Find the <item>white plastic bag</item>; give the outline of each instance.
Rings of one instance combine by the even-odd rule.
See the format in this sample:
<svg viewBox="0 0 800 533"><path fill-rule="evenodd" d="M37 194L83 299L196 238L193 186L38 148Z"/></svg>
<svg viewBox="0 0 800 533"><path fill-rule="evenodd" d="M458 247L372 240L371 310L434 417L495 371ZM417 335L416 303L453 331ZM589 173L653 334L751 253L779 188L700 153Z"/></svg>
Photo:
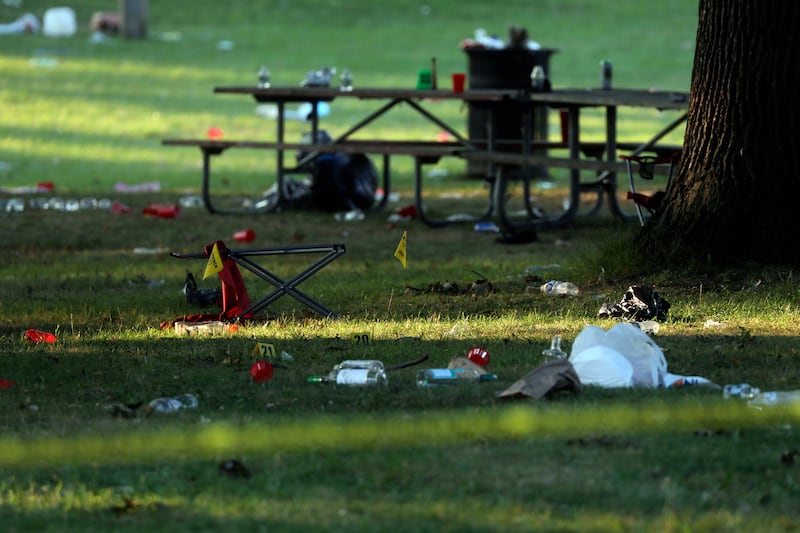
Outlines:
<svg viewBox="0 0 800 533"><path fill-rule="evenodd" d="M667 363L662 351L653 340L635 326L628 323L619 323L607 331L592 325L585 327L575 339L569 359L583 384L607 387L637 387L656 388L664 385L664 376L667 372Z"/></svg>
<svg viewBox="0 0 800 533"><path fill-rule="evenodd" d="M580 380L583 385L596 386L610 388L629 387L633 386L633 366L622 354L608 347L601 345L597 345L570 356L569 361L573 366Z"/></svg>

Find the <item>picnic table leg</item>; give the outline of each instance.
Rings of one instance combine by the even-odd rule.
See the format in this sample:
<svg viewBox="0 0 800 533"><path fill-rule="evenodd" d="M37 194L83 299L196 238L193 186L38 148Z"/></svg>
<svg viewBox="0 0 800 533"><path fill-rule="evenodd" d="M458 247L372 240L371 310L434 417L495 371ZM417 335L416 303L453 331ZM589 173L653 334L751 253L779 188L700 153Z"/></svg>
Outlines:
<svg viewBox="0 0 800 533"><path fill-rule="evenodd" d="M216 214L219 212L214 206L211 200L210 185L211 159L212 155L220 155L224 149L216 148L201 147L202 155L202 177L201 194L204 205L210 214Z"/></svg>
<svg viewBox="0 0 800 533"><path fill-rule="evenodd" d="M492 216L493 210L493 186L490 190L488 205L485 213L478 216L472 216L455 220L441 219L433 219L427 216L423 198L423 156L415 156L415 185L414 189L415 205L419 219L428 226L434 228L444 227L454 222L476 222L485 220Z"/></svg>

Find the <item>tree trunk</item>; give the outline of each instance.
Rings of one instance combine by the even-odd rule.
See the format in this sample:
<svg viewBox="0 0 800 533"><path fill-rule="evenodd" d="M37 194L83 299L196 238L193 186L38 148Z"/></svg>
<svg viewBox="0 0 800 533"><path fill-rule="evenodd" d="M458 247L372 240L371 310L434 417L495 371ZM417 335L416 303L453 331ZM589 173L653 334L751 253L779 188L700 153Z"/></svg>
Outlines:
<svg viewBox="0 0 800 533"><path fill-rule="evenodd" d="M660 211L643 229L637 240L644 253L667 259L698 259L715 263L751 262L800 264L800 104L800 41L797 37L800 26L800 2L793 0L700 0L695 60L690 91L690 102L681 165L668 190Z"/></svg>

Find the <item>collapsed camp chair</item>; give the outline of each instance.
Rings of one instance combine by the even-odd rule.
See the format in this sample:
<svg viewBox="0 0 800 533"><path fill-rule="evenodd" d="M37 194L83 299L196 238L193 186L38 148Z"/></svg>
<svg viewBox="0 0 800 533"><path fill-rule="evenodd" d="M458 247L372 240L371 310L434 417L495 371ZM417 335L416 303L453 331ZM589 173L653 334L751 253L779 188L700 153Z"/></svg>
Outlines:
<svg viewBox="0 0 800 533"><path fill-rule="evenodd" d="M627 200L633 200L641 226L645 224L645 214L643 209L647 210L650 215L654 214L665 194L665 191L658 191L650 195L637 192L633 167L633 163L638 164L638 177L643 180L652 181L655 175L657 165L668 166L666 186L670 183L675 166L681 154L676 153L668 156L630 155L620 155L621 159L625 161L627 168L630 189L627 194Z"/></svg>
<svg viewBox="0 0 800 533"><path fill-rule="evenodd" d="M336 317L335 313L317 300L299 290L297 286L312 276L345 252L345 245L341 243L300 246L287 246L256 249L236 250L228 249L223 241L217 241L206 246L203 253L185 254L171 253L172 257L184 259L210 258L215 244L222 260L222 268L218 273L222 284L221 297L223 310L219 317L220 320L232 321L251 318L281 297L287 294L326 317ZM325 254L302 271L289 279L283 280L255 261L250 257L296 254L319 253ZM273 291L254 303L250 300L239 266L254 274L275 287Z"/></svg>

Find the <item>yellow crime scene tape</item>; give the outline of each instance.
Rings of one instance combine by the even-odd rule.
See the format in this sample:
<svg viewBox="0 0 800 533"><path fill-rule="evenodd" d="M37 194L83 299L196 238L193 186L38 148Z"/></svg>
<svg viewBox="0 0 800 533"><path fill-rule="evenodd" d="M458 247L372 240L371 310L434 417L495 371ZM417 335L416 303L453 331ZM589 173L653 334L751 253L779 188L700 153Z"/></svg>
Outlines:
<svg viewBox="0 0 800 533"><path fill-rule="evenodd" d="M399 414L372 418L368 414L356 420L334 417L320 417L296 422L252 424L245 426L235 426L224 423L208 423L195 428L125 431L119 433L24 439L0 438L0 467L57 466L69 464L120 464L162 461L166 459L202 459L234 454L265 454L393 447L427 447L460 442L552 437L577 437L600 434L605 435L663 433L715 429L739 429L775 427L800 421L800 403L778 406L757 410L738 402L720 402L698 405L687 402L583 407L545 406L539 409L539 404L517 405L490 411L440 411L411 416Z"/></svg>

